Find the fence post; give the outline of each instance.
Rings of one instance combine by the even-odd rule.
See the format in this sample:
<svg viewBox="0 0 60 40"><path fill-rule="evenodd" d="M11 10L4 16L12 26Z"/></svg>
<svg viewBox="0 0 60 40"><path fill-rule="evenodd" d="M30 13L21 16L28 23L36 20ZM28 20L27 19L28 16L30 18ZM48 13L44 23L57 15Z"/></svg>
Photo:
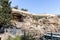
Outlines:
<svg viewBox="0 0 60 40"><path fill-rule="evenodd" d="M24 29L24 40L26 40L26 33Z"/></svg>
<svg viewBox="0 0 60 40"><path fill-rule="evenodd" d="M51 31L51 40L53 40L52 34L53 35Z"/></svg>

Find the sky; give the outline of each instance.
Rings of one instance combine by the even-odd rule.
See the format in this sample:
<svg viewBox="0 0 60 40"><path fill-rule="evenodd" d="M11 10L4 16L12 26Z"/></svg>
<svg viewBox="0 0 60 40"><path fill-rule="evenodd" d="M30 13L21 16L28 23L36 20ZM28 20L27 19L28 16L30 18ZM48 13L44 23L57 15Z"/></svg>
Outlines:
<svg viewBox="0 0 60 40"><path fill-rule="evenodd" d="M60 0L9 0L12 1L11 6L13 7L17 5L18 5L18 8L21 9L21 8L28 9L29 12L36 14L60 14Z"/></svg>

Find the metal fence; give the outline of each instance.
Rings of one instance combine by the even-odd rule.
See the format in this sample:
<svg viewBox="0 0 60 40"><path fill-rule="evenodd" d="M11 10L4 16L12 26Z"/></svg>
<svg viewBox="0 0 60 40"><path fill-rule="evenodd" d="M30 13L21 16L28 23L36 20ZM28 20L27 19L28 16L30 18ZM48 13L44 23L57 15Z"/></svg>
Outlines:
<svg viewBox="0 0 60 40"><path fill-rule="evenodd" d="M60 40L60 33L46 33L45 35L44 33L43 40Z"/></svg>

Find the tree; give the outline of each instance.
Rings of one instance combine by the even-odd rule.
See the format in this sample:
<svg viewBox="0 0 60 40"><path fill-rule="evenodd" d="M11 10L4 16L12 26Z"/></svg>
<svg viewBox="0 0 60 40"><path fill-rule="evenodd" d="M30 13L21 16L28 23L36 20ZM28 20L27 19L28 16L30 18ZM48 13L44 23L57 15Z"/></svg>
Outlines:
<svg viewBox="0 0 60 40"><path fill-rule="evenodd" d="M16 9L18 9L18 6L13 7Z"/></svg>
<svg viewBox="0 0 60 40"><path fill-rule="evenodd" d="M0 0L0 7L1 5L0 10L0 22L4 24L3 25L7 27L8 24L9 26L10 22L11 18L12 19L11 9L10 4L11 6L11 2L8 0Z"/></svg>
<svg viewBox="0 0 60 40"><path fill-rule="evenodd" d="M29 10L23 8L20 10L24 11L28 11Z"/></svg>

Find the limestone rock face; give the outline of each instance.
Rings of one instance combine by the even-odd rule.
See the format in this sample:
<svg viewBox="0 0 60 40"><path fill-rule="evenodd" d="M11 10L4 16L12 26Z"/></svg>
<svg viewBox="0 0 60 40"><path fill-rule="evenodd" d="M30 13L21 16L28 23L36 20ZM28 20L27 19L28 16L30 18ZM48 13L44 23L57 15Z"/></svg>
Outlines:
<svg viewBox="0 0 60 40"><path fill-rule="evenodd" d="M19 14L17 13L18 11L20 15L22 15L23 19L22 17L23 21L24 22L20 22L17 20L18 21L14 20L11 20L11 23L18 28L22 28L24 30L28 33L28 32L32 33L30 34L34 36L32 37L38 37L36 36L40 37L39 36L41 37L42 36L46 33L49 32L60 32L60 18L56 15L46 15L46 14L42 16L43 15L35 15L31 14L28 12L18 10L16 11L17 10L14 11L13 9L13 13L16 12L14 13ZM36 18L38 20L33 19ZM33 18L33 16L34 16L34 17ZM40 35L41 35L41 36L40 36Z"/></svg>

